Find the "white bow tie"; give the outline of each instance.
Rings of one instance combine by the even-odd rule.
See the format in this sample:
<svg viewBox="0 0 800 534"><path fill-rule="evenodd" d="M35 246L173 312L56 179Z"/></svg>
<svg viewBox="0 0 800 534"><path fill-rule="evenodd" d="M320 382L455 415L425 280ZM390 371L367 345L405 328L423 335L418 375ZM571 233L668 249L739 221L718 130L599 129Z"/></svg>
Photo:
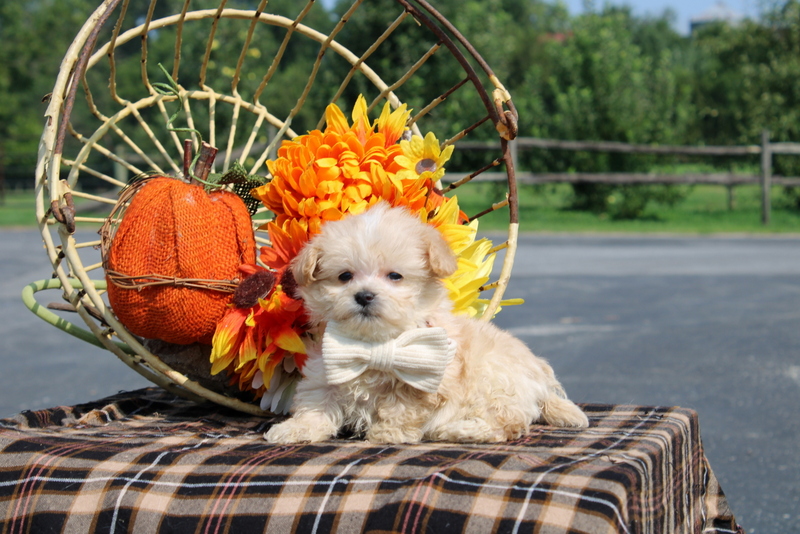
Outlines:
<svg viewBox="0 0 800 534"><path fill-rule="evenodd" d="M329 323L323 337L322 352L326 375L329 384L334 385L341 384L356 378L368 369L391 373L404 382L415 388L428 393L436 393L443 377L446 367L455 355L456 345L454 341L448 338L444 328L437 327L413 329L405 332L396 338L383 343L374 343L351 339L341 334L335 323Z"/></svg>

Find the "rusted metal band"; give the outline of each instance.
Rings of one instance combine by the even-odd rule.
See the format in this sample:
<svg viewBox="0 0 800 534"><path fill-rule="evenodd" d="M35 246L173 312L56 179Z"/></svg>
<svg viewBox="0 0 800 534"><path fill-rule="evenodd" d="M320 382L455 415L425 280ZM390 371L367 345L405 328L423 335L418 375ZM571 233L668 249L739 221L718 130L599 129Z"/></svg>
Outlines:
<svg viewBox="0 0 800 534"><path fill-rule="evenodd" d="M97 39L102 28L110 17L111 14L122 0L106 0L107 9L99 18L82 49L74 69L67 96L65 100L61 122L59 124L54 150L54 154L62 155L63 150L63 146L69 121L74 103L80 78L84 75L88 62L96 44Z"/></svg>

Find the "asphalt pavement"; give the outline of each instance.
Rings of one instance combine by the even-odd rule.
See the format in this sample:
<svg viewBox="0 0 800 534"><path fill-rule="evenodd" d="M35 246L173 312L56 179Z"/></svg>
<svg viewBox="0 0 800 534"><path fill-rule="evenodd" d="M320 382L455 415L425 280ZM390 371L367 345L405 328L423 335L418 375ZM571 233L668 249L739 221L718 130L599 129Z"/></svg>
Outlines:
<svg viewBox="0 0 800 534"><path fill-rule="evenodd" d="M608 404L677 405L697 410L706 454L738 520L749 533L800 533L800 266L800 238L595 237L523 235L507 296L525 298L525 305L505 308L495 322L523 339L535 352L549 360L573 401ZM4 343L0 356L0 418L23 410L73 404L151 385L109 353L84 343L40 321L21 304L20 291L29 282L50 277L51 272L37 230L0 230L0 335ZM40 293L40 303L58 300L58 292Z"/></svg>

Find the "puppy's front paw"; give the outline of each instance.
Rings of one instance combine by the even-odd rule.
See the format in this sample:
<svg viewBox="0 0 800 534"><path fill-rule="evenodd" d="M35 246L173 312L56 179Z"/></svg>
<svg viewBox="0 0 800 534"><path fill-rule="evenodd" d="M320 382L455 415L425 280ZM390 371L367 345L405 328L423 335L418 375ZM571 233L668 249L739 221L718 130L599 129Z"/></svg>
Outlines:
<svg viewBox="0 0 800 534"><path fill-rule="evenodd" d="M308 418L300 418L294 417L273 426L264 434L264 438L269 442L275 444L285 444L303 442L313 442L322 441L333 436L335 432L330 429L328 425L320 425L319 422Z"/></svg>

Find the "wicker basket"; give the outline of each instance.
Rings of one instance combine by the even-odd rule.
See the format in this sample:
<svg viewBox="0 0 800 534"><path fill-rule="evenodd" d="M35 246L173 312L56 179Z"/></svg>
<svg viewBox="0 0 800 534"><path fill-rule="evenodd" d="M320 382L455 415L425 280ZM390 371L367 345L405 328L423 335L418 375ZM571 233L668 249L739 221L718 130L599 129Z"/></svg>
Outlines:
<svg viewBox="0 0 800 534"><path fill-rule="evenodd" d="M318 15L315 1L292 3L291 13L267 13L267 0L261 0L255 10L237 8L233 0L202 1L198 0L105 0L77 34L62 63L49 103L36 169L36 214L47 254L55 272L52 280L33 282L24 292L25 304L41 318L69 333L108 350L151 382L195 401L209 400L251 414L265 414L258 406L209 389L168 365L119 322L104 300L105 283L96 238L85 239L86 230L97 232L116 203L116 196L88 194L82 183L101 181L118 192L132 176L151 171L178 175L184 167L184 140L174 126L183 125L197 150L200 132L210 145L221 147L215 165L221 173L238 160L252 173L267 174L265 163L282 141L322 125L322 105L333 101L346 108L351 93L365 93L371 109L387 100L393 108L405 101L413 110L410 127L415 134L434 129L444 146L456 144L455 157L462 139L482 141L499 146L469 172L448 173L444 189L447 194L474 181L490 178L507 184L507 199L468 216L477 217L498 209L508 212L508 236L496 249L505 249L499 280L484 287L492 296L482 319L489 320L497 309L510 278L517 240L517 196L510 142L516 135L517 115L509 94L476 50L443 16L424 0L381 1L380 10L390 7L396 11L388 27L375 29L375 41L365 50L352 50L343 44L353 39L351 27L363 10L376 9L375 1L356 0L338 22ZM35 302L35 292L57 288L87 327L75 325ZM433 88L423 73L435 62L457 62L460 78L451 85ZM447 98L464 102L464 114L456 121L436 121L438 108ZM405 74L384 80L380 67L388 61L404 62ZM128 60L141 63L137 80L120 80L121 65ZM417 46L399 50L392 36L400 28ZM165 94L157 88L170 76L176 83L176 94ZM254 228L262 225L270 213L254 215ZM426 49L418 57L397 59L420 47ZM187 39L201 28L203 40ZM286 94L292 79L295 93ZM311 27L315 20L326 28ZM177 110L182 118L171 122ZM258 239L268 244L266 233Z"/></svg>

